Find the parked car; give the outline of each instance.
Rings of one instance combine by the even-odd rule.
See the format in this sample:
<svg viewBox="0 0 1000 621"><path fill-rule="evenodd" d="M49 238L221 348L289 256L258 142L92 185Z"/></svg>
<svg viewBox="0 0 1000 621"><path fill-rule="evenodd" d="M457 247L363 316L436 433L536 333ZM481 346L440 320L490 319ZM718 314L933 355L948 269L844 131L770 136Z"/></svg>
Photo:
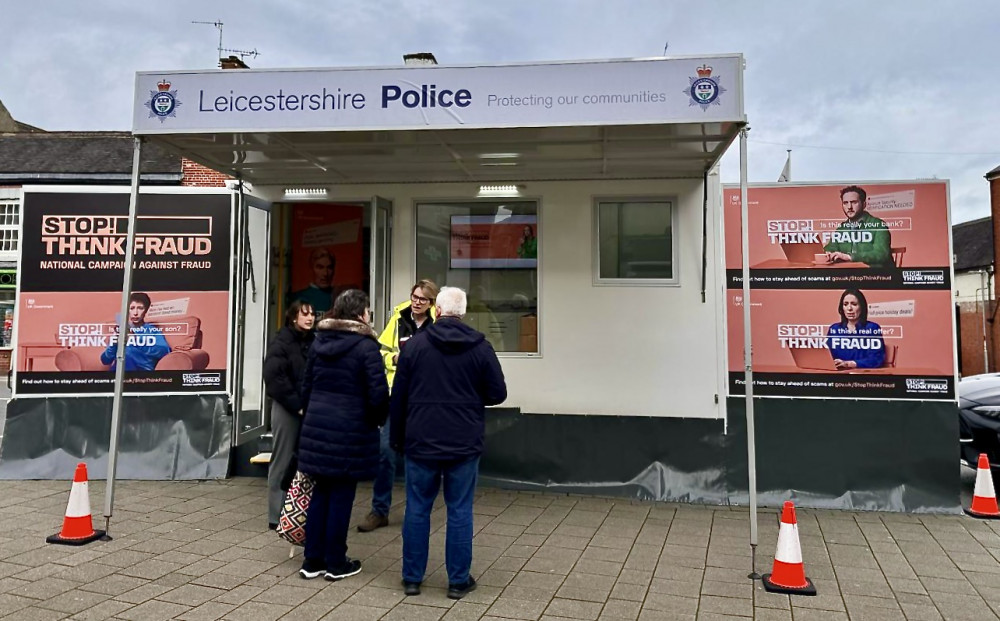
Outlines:
<svg viewBox="0 0 1000 621"><path fill-rule="evenodd" d="M976 469L979 453L987 453L995 481L1000 481L1000 373L989 373L962 378L958 386L959 403L960 449L962 463Z"/></svg>

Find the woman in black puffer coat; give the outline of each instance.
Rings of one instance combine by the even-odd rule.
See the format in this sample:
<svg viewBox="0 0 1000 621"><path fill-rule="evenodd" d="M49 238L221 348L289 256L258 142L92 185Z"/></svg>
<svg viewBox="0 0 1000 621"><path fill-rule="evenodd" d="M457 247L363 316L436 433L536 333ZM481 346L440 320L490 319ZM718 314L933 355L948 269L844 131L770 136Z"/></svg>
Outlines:
<svg viewBox="0 0 1000 621"><path fill-rule="evenodd" d="M378 472L379 454L379 428L387 418L389 393L379 346L371 326L367 294L354 288L341 293L334 302L333 312L319 322L317 335L308 357L303 388L305 415L299 441L298 469L313 478L316 483L307 513L304 562L299 574L304 578L314 578L324 574L327 580L337 580L361 572L361 562L347 558L347 534L358 480L373 480Z"/></svg>
<svg viewBox="0 0 1000 621"><path fill-rule="evenodd" d="M311 306L300 301L293 301L286 311L286 322L270 344L265 357L262 371L267 395L272 399L271 410L272 451L268 474L268 514L269 528L276 529L288 484L282 482L287 479L289 471L294 474L294 457L297 447L303 412L301 393L308 351L313 339L314 314Z"/></svg>

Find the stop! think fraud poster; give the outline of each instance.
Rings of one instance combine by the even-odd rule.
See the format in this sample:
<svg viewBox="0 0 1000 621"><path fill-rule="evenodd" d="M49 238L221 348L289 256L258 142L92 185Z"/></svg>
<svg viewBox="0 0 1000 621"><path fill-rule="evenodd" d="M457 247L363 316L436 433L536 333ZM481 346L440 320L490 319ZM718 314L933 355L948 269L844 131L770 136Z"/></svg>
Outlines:
<svg viewBox="0 0 1000 621"><path fill-rule="evenodd" d="M947 181L754 186L748 189L748 221L754 394L762 396L805 396L831 398L955 399L956 368L951 293L951 256ZM739 187L724 188L724 216L726 239L728 354L731 395L744 393L741 197Z"/></svg>
<svg viewBox="0 0 1000 621"><path fill-rule="evenodd" d="M57 394L109 394L113 390L128 221L129 194L101 192L26 192L22 209L21 263L19 279L15 395L26 396ZM132 284L128 313L129 332L125 353L125 393L225 392L228 354L231 265L231 197L227 194L143 194L139 195Z"/></svg>

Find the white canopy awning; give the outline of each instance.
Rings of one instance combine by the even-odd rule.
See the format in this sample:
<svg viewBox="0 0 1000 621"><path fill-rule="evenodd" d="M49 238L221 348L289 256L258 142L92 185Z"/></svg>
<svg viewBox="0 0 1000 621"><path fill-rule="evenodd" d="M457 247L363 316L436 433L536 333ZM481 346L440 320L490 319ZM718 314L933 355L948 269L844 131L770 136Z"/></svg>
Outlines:
<svg viewBox="0 0 1000 621"><path fill-rule="evenodd" d="M139 73L137 77L133 131L202 164L262 185L336 183L441 182L701 177L722 156L745 122L742 91L743 56L725 56L552 63L501 66L357 68Z"/></svg>

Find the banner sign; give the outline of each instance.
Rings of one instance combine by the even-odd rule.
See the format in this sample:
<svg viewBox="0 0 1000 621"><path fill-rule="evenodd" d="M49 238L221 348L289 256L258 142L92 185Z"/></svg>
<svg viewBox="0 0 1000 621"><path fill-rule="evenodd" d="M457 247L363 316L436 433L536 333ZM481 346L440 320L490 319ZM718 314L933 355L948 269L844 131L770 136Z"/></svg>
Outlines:
<svg viewBox="0 0 1000 621"><path fill-rule="evenodd" d="M951 293L951 257L947 181L822 185L756 185L748 189L749 242L754 393L761 396L803 396L831 398L955 399L955 351ZM741 204L739 187L724 188L730 393L744 393Z"/></svg>
<svg viewBox="0 0 1000 621"><path fill-rule="evenodd" d="M485 216L452 215L450 221L450 269L537 268L537 215Z"/></svg>
<svg viewBox="0 0 1000 621"><path fill-rule="evenodd" d="M292 262L290 302L300 300L311 305L318 318L332 307L333 301L339 292L352 288L368 290L365 281L363 229L363 207L358 205L341 205L312 203L293 206L291 230L292 235L291 250Z"/></svg>
<svg viewBox="0 0 1000 621"><path fill-rule="evenodd" d="M685 123L743 121L742 83L743 59L740 54L707 57L471 67L361 68L137 73L133 122L134 134L230 131L299 131L323 129L421 129Z"/></svg>
<svg viewBox="0 0 1000 621"><path fill-rule="evenodd" d="M128 192L51 192L26 188L22 207L21 258L18 291L15 393L19 396L45 396L55 394L110 394L113 390L128 220ZM231 274L231 198L230 194L141 193L138 201L132 291L129 304L130 332L125 353L125 393L225 392L227 371Z"/></svg>

